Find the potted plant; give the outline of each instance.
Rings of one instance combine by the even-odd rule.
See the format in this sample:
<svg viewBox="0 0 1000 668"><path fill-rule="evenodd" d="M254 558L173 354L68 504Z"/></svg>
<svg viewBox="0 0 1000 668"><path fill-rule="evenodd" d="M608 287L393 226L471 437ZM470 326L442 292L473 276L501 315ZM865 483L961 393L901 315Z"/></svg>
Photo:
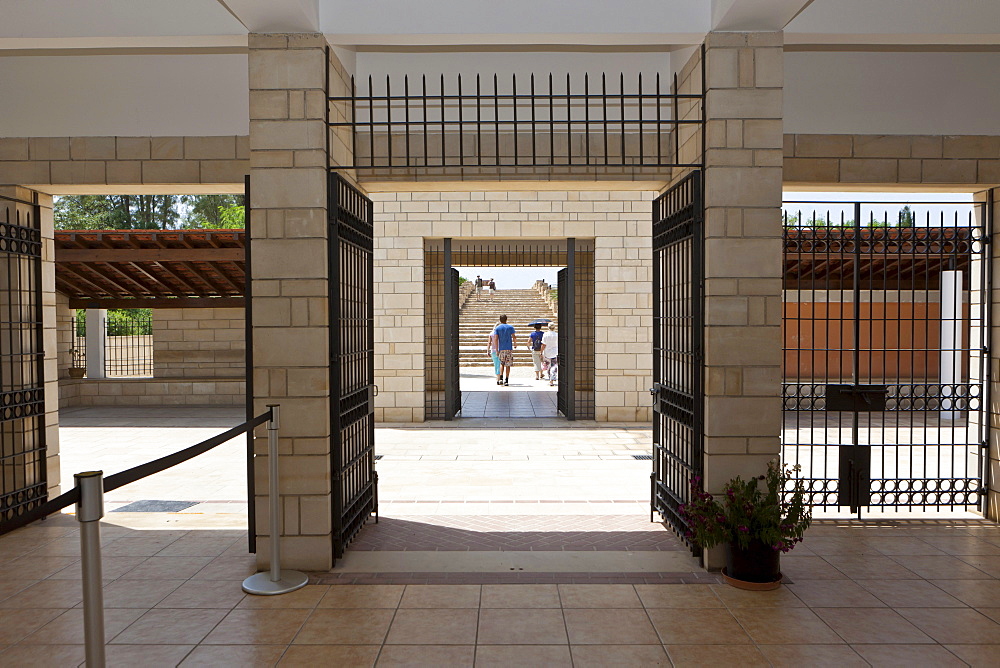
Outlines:
<svg viewBox="0 0 1000 668"><path fill-rule="evenodd" d="M745 481L739 475L725 485L721 503L703 490L701 477L692 479L692 501L679 507L689 526L686 537L700 547L708 548L724 543L726 550L726 566L722 574L731 585L753 589L771 589L780 586L780 554L792 549L802 538L811 521L811 507L805 503L805 491L802 483L795 475L800 467L790 467L772 459L765 474Z"/></svg>

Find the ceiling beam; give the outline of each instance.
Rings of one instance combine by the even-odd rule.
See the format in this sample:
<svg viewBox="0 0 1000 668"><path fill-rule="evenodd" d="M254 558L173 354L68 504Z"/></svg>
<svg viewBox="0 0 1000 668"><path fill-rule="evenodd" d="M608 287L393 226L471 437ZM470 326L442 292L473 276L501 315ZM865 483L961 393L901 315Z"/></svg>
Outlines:
<svg viewBox="0 0 1000 668"><path fill-rule="evenodd" d="M69 305L70 309L91 308L109 309L120 308L128 309L141 308L241 308L245 307L245 299L241 297L216 297L195 298L185 297L181 298L169 297L161 298L140 298L136 299L122 298L103 298L99 299L85 298L69 298Z"/></svg>
<svg viewBox="0 0 1000 668"><path fill-rule="evenodd" d="M214 262L239 261L245 258L244 248L181 248L173 249L95 248L81 249L56 247L55 262Z"/></svg>
<svg viewBox="0 0 1000 668"><path fill-rule="evenodd" d="M784 29L787 24L813 2L813 0L712 0L712 29L716 31L779 31Z"/></svg>

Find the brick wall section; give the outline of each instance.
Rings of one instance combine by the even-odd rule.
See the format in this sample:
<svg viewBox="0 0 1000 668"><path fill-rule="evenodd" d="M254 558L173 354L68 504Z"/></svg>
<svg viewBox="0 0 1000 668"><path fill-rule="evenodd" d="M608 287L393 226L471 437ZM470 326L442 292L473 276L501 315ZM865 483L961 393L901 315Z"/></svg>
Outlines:
<svg viewBox="0 0 1000 668"><path fill-rule="evenodd" d="M825 183L872 185L918 184L967 186L1000 184L1000 136L825 135L784 135L784 180L786 185Z"/></svg>
<svg viewBox="0 0 1000 668"><path fill-rule="evenodd" d="M745 477L762 473L768 461L780 453L781 403L780 399L782 250L780 208L782 197L782 33L711 33L706 41L707 117L705 244L705 482L708 492L720 493L725 482L737 474Z"/></svg>
<svg viewBox="0 0 1000 668"><path fill-rule="evenodd" d="M307 570L326 570L332 566L331 531L331 450L327 291L328 265L326 114L326 41L321 34L250 34L249 43L250 123L252 275L253 291L254 412L259 414L271 403L281 403L281 470L283 517L282 550L286 567ZM267 566L268 551L267 472L266 442L262 432L256 443L256 499L259 566Z"/></svg>
<svg viewBox="0 0 1000 668"><path fill-rule="evenodd" d="M249 145L247 137L231 136L210 136L206 137L58 137L0 138L0 183L63 185L102 185L221 184L241 184L249 168Z"/></svg>
<svg viewBox="0 0 1000 668"><path fill-rule="evenodd" d="M157 378L243 378L245 374L245 327L244 310L240 308L199 308L195 309L156 309L153 313L153 352L154 374Z"/></svg>
<svg viewBox="0 0 1000 668"><path fill-rule="evenodd" d="M375 258L376 382L381 390L376 400L376 420L394 422L421 422L424 407L423 258L424 238L564 239L568 237L595 239L596 415L598 421L646 421L651 419L648 390L651 379L651 343L652 339L650 206L655 193L648 191L522 191L420 192L373 193L375 217Z"/></svg>

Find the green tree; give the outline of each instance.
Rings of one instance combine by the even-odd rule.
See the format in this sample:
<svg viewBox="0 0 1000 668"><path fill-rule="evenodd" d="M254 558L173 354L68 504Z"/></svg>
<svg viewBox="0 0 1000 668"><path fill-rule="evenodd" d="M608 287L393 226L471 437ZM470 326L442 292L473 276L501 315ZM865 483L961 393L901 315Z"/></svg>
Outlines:
<svg viewBox="0 0 1000 668"><path fill-rule="evenodd" d="M914 227L915 216L909 205L907 204L900 210L899 214L898 227L905 228Z"/></svg>
<svg viewBox="0 0 1000 668"><path fill-rule="evenodd" d="M84 195L59 197L54 206L55 229L171 229L177 227L179 216L178 206L179 198L174 195Z"/></svg>
<svg viewBox="0 0 1000 668"><path fill-rule="evenodd" d="M184 196L182 200L187 209L180 227L187 228L212 229L241 229L245 227L244 212L244 195L223 194L221 195L200 195Z"/></svg>

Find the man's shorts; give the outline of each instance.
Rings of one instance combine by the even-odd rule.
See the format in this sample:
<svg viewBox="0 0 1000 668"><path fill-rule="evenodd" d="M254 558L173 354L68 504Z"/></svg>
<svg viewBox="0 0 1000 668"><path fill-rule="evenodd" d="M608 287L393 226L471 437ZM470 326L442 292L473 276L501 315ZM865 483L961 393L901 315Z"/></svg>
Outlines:
<svg viewBox="0 0 1000 668"><path fill-rule="evenodd" d="M499 350L499 358L502 366L512 366L514 359L514 354L513 350Z"/></svg>

